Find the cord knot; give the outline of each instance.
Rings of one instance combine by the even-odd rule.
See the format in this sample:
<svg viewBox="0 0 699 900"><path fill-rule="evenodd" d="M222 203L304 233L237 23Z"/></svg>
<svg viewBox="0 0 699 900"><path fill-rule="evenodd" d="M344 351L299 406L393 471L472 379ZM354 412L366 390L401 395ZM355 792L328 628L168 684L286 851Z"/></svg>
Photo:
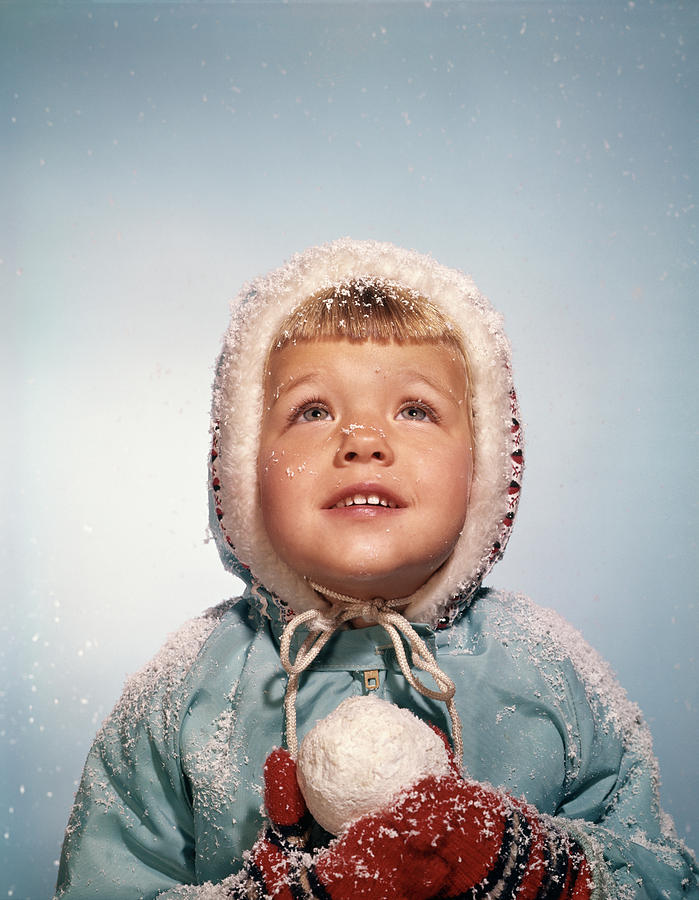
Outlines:
<svg viewBox="0 0 699 900"><path fill-rule="evenodd" d="M405 617L393 608L406 604L406 598L387 600L376 598L371 601L364 601L336 592L310 581L311 586L322 595L341 604L341 610L333 617L321 610L309 610L295 616L286 626L281 636L280 655L282 664L289 676L284 699L286 722L287 746L293 757L297 757L296 712L295 706L299 677L318 655L334 633L347 622L359 618L381 625L390 637L402 673L410 685L424 696L445 702L452 722L452 734L455 756L460 764L463 754L462 731L460 719L454 703L455 684L439 667L428 647ZM411 651L412 662L415 667L430 674L438 686L437 690L429 688L414 675L408 662L402 637L406 639ZM293 662L290 655L291 642L296 629L306 623L310 632L301 645Z"/></svg>

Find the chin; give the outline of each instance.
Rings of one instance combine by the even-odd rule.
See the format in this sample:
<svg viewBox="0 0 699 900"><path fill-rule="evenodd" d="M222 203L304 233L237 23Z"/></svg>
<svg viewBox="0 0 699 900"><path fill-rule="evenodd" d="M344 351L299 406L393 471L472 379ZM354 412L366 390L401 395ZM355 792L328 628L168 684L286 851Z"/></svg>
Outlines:
<svg viewBox="0 0 699 900"><path fill-rule="evenodd" d="M334 577L328 574L325 580L315 579L319 583L336 591L358 599L370 600L376 598L391 600L410 596L422 586L429 578L432 572L421 575L396 577L395 570L380 572L364 570L350 574L345 573Z"/></svg>

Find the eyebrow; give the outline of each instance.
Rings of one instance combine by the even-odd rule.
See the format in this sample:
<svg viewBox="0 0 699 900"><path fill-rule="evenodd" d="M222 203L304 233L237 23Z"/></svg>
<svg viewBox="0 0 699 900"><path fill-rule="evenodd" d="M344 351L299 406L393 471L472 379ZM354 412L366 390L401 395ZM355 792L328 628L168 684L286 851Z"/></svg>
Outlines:
<svg viewBox="0 0 699 900"><path fill-rule="evenodd" d="M293 388L301 387L324 377L324 373L318 369L296 377L291 377L271 391L271 401L273 405L285 394ZM454 392L441 382L431 377L420 370L409 369L400 373L401 379L410 383L421 382L450 400L454 398Z"/></svg>
<svg viewBox="0 0 699 900"><path fill-rule="evenodd" d="M298 377L291 376L283 383L270 391L270 398L273 404L277 402L282 396L294 387L301 386L314 381L323 375L318 371L313 371Z"/></svg>
<svg viewBox="0 0 699 900"><path fill-rule="evenodd" d="M427 375L423 372L418 370L408 370L406 374L408 375L411 382L422 382L448 398L453 398L453 392L442 382ZM464 384L465 388L468 386L466 377L464 372Z"/></svg>

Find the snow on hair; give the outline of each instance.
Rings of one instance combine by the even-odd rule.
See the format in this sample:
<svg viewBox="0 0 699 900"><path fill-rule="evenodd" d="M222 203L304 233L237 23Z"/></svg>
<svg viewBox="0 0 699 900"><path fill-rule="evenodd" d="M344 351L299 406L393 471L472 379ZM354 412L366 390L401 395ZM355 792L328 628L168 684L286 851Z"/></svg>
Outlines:
<svg viewBox="0 0 699 900"><path fill-rule="evenodd" d="M295 342L333 339L337 338L356 342L367 341L407 343L430 343L441 344L457 354L464 367L466 378L466 407L469 419L472 425L471 380L471 369L463 335L458 327L435 305L419 293L395 281L383 278L363 277L326 287L307 298L284 319L271 343L269 354Z"/></svg>

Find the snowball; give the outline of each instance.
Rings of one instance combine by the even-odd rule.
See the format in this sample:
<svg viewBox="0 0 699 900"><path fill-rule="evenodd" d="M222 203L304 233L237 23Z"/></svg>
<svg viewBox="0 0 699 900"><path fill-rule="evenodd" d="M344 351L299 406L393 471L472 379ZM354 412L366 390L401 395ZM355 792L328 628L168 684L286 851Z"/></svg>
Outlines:
<svg viewBox="0 0 699 900"><path fill-rule="evenodd" d="M370 695L346 699L329 715L318 722L302 741L297 758L298 781L309 809L318 823L332 834L338 834L357 818L388 806L400 792L428 775L444 775L450 772L449 755L442 739L423 721L407 710Z"/></svg>

